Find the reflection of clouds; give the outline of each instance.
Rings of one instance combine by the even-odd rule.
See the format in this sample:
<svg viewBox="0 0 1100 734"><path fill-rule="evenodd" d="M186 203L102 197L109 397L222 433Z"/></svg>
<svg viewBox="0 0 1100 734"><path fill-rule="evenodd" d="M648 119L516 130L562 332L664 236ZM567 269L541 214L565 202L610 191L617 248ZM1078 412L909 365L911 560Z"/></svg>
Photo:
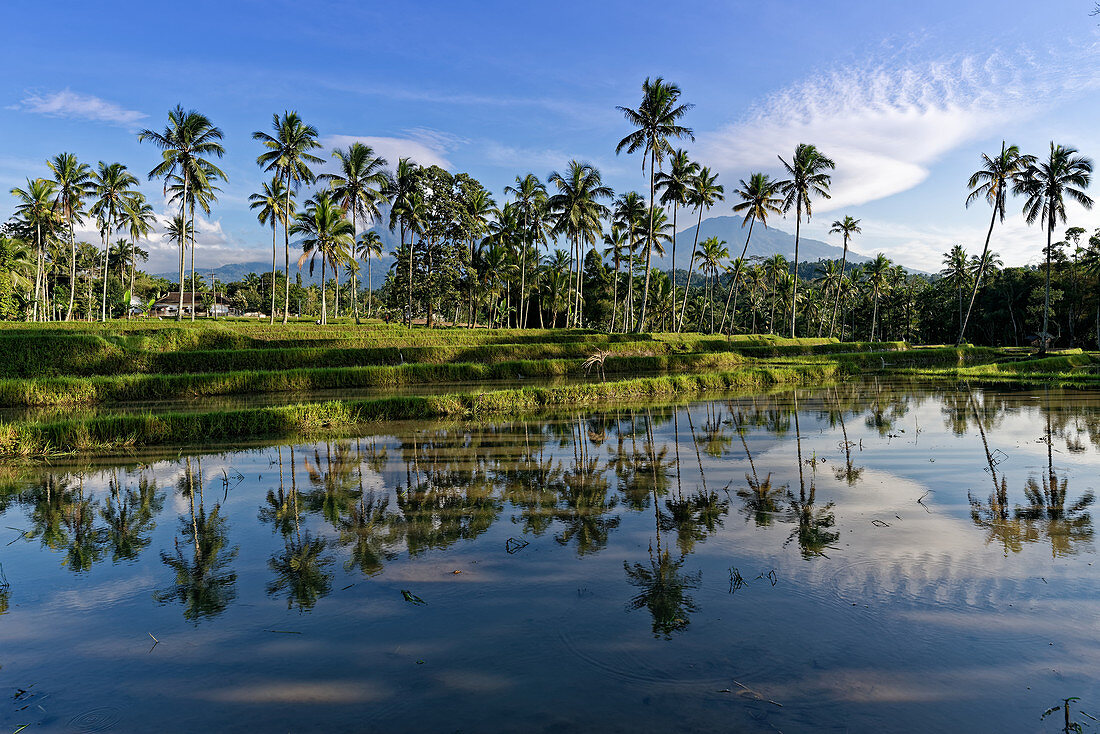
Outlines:
<svg viewBox="0 0 1100 734"><path fill-rule="evenodd" d="M293 681L279 680L270 682L236 686L224 686L196 694L199 699L228 703L265 704L343 704L376 702L388 698L392 693L380 686L365 686L362 681Z"/></svg>
<svg viewBox="0 0 1100 734"><path fill-rule="evenodd" d="M89 611L112 606L139 595L145 596L156 583L151 574L145 573L141 575L123 579L114 579L91 586L82 586L78 589L71 589L59 591L53 595L52 600L46 602L46 607L52 611Z"/></svg>

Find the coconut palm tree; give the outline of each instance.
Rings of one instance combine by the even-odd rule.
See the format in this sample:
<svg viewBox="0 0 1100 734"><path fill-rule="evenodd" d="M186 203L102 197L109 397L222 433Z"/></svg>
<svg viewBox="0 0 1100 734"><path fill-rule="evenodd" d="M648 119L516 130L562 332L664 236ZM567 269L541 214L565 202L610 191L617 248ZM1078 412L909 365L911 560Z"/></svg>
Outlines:
<svg viewBox="0 0 1100 734"><path fill-rule="evenodd" d="M390 204L389 228L391 232L397 227L400 231L399 251L404 249L406 231L410 233L408 268L407 321L410 328L412 324L413 272L414 251L411 240L419 221L419 214L422 209L422 200L419 194L422 172L419 166L409 158L401 158L398 162L391 182L385 193L386 197Z"/></svg>
<svg viewBox="0 0 1100 734"><path fill-rule="evenodd" d="M468 327L472 329L476 326L477 276L477 269L475 265L475 249L477 240L488 234L490 227L490 218L496 210L495 202L489 192L481 186L472 191L466 200L467 231L470 247L470 273Z"/></svg>
<svg viewBox="0 0 1100 734"><path fill-rule="evenodd" d="M967 184L970 191L966 199L967 207L980 198L984 198L993 210L980 262L967 309L956 342L956 347L962 344L978 290L987 265L990 241L994 225L998 219L1003 223L1005 216L1007 195L1010 189L1036 161L1034 156L1021 154L1017 146L1007 146L1003 140L1001 153L992 157L982 153L982 166L972 174Z"/></svg>
<svg viewBox="0 0 1100 734"><path fill-rule="evenodd" d="M706 167L701 167L696 175L689 180L689 188L687 197L688 205L696 208L698 216L692 252L683 302L676 328L678 332L682 329L694 265L696 252L698 251L699 235L703 213L717 203L724 200L724 186L717 183L718 173L711 174L710 169Z"/></svg>
<svg viewBox="0 0 1100 734"><path fill-rule="evenodd" d="M75 223L84 224L83 199L88 195L91 184L91 169L87 164L79 162L73 153L60 153L46 163L53 175L53 181L56 187L56 195L55 204L59 214L67 222L71 257L69 301L65 321L71 320L75 300L76 282L76 256Z"/></svg>
<svg viewBox="0 0 1100 734"><path fill-rule="evenodd" d="M732 207L735 213L744 215L742 229L747 222L749 227L742 254L738 260L739 264L745 260L755 222L759 220L766 229L769 214L782 214L782 200L778 195L778 183L762 172L757 172L752 174L747 182L741 178L739 186L733 193L741 200ZM722 329L726 322L726 313L740 278L741 270L738 266L734 272L721 321Z"/></svg>
<svg viewBox="0 0 1100 734"><path fill-rule="evenodd" d="M649 203L650 213L654 211L656 171L668 154L673 153L669 139L694 139L692 130L678 123L694 105L679 103L681 89L677 84L665 82L660 76L653 80L647 77L642 86L642 99L637 109L616 107L636 129L620 141L616 147L616 155L624 150L629 154L642 150L642 170L645 174L648 155L649 185ZM653 240L653 224L651 220L646 249L646 276L643 293L641 310L637 328L641 329L644 325L650 278L650 268Z"/></svg>
<svg viewBox="0 0 1100 734"><path fill-rule="evenodd" d="M135 192L124 204L121 216L121 225L127 229L130 236L130 263L129 284L128 293L133 296L134 283L138 250L137 241L148 236L156 223L156 217L152 207L141 192ZM130 318L130 308L127 302L127 318Z"/></svg>
<svg viewBox="0 0 1100 734"><path fill-rule="evenodd" d="M164 178L166 195L172 178L176 176L182 185L182 194L179 198L181 216L187 217L186 208L191 201L191 189L195 186L213 186L213 179L227 180L225 173L209 160L208 156L223 157L224 149L220 142L224 134L204 115L194 110L186 111L178 104L168 115L168 122L162 133L147 128L138 133L138 142L150 141L162 150L162 161L149 172L148 179ZM181 244L179 263L180 295L177 319L181 321L183 311L184 245ZM194 231L194 212L192 206L190 230Z"/></svg>
<svg viewBox="0 0 1100 734"><path fill-rule="evenodd" d="M798 255L800 236L800 225L804 211L807 222L812 215L812 205L811 198L816 195L827 199L831 197L829 193L831 178L827 171L835 168L834 161L820 153L814 145L799 143L790 163L778 157L790 178L778 182L778 192L784 197L783 208L785 213L794 208L796 213L796 225L791 322L791 338L795 338L795 329L798 277Z"/></svg>
<svg viewBox="0 0 1100 734"><path fill-rule="evenodd" d="M353 229L353 240L358 240L358 222L372 223L381 217L378 205L385 200L384 194L390 183L389 175L385 169L388 164L384 158L377 156L370 146L355 141L347 150L335 149L331 155L339 160L339 173L324 173L317 176L317 181L329 183L333 200L337 202L350 219ZM357 289L353 272L352 277L353 305L355 316L358 322L358 306Z"/></svg>
<svg viewBox="0 0 1100 734"><path fill-rule="evenodd" d="M18 199L16 214L23 219L25 224L35 231L35 270L34 293L30 308L29 318L33 321L45 320L45 311L40 305L45 289L45 239L53 229L58 215L55 205L56 188L53 182L43 178L33 179L28 178L26 188L13 187L10 193Z"/></svg>
<svg viewBox="0 0 1100 734"><path fill-rule="evenodd" d="M873 304L873 312L870 336L870 341L875 342L878 309L881 296L887 288L892 263L880 252L866 267L865 282L871 293Z"/></svg>
<svg viewBox="0 0 1100 734"><path fill-rule="evenodd" d="M281 177L276 175L268 182L263 183L261 192L254 193L249 196L250 209L257 211L257 219L262 226L270 223L272 231L272 272L269 323L273 323L276 306L275 284L277 249L277 226L281 221L285 228L288 217L288 206L290 216L294 213L295 203L292 198L287 197L287 189Z"/></svg>
<svg viewBox="0 0 1100 734"><path fill-rule="evenodd" d="M504 193L515 197L515 204L518 209L518 218L522 219L523 225L521 241L522 251L521 261L520 304L519 326L526 328L526 313L527 303L526 288L527 256L529 250L535 239L535 229L541 230L542 212L547 206L548 199L546 187L534 174L529 173L522 177L516 175L515 186L505 186Z"/></svg>
<svg viewBox="0 0 1100 734"><path fill-rule="evenodd" d="M842 277L846 268L846 258L850 239L853 234L859 234L863 231L859 227L861 220L846 215L843 220L836 220L831 224L830 234L843 234L843 250L840 273ZM833 337L837 311L839 306L840 290L838 286L836 293L830 322L829 337Z"/></svg>
<svg viewBox="0 0 1100 734"><path fill-rule="evenodd" d="M582 279L584 264L584 244L595 245L597 237L602 230L602 218L608 215L610 210L598 200L613 197L611 188L603 185L600 173L593 165L574 160L570 161L565 175L554 171L548 179L548 183L554 186L558 192L548 198L547 205L554 218L552 233L566 235L573 244L576 254L576 289L570 293L569 308L573 316L571 325L567 314L567 326L580 326L582 322Z"/></svg>
<svg viewBox="0 0 1100 734"><path fill-rule="evenodd" d="M1083 192L1090 183L1093 164L1089 158L1079 155L1075 148L1058 145L1051 141L1048 160L1031 164L1015 181L1014 191L1025 196L1024 213L1025 219L1030 225L1039 219L1046 229L1047 237L1043 319L1043 326L1040 338L1040 353L1046 354L1049 338L1049 321L1051 246L1053 231L1058 224L1066 221L1065 203L1066 197L1087 209L1092 208L1093 200Z"/></svg>
<svg viewBox="0 0 1100 734"><path fill-rule="evenodd" d="M90 213L97 218L103 245L104 258L103 265L103 282L101 312L101 321L107 321L107 290L109 259L108 245L110 238L121 226L120 216L126 204L134 196L133 187L138 186L138 180L120 163L107 164L101 160L92 176L95 200L90 209Z"/></svg>
<svg viewBox="0 0 1100 734"><path fill-rule="evenodd" d="M368 293L367 318L371 318L373 285L372 272L372 257L380 257L382 253L382 241L378 232L372 229L359 234L356 244L355 259L360 260L366 259L368 267L368 283L367 287Z"/></svg>
<svg viewBox="0 0 1100 734"><path fill-rule="evenodd" d="M725 241L712 236L703 241L700 246L701 269L706 273L706 283L705 287L706 299L706 304L710 311L710 330L713 334L714 325L713 286L717 281L720 268L722 261L729 258L729 252Z"/></svg>
<svg viewBox="0 0 1100 734"><path fill-rule="evenodd" d="M318 165L324 161L310 150L322 147L317 138L319 133L315 127L304 123L296 112L284 111L281 118L277 113L273 115L273 134L257 131L252 134L253 139L260 141L266 151L257 157L257 163L266 171L273 172L285 182L284 233L284 246L286 281L284 303L283 324L287 324L290 304L289 251L289 215L292 210L290 199L292 191L296 191L302 183L311 183L316 179L309 164ZM273 267L272 284L276 281ZM273 323L274 308L271 317Z"/></svg>
<svg viewBox="0 0 1100 734"><path fill-rule="evenodd" d="M299 270L306 260L310 260L310 275L313 273L314 261L319 254L321 258L321 324L327 324L326 277L326 263L331 263L335 268L349 260L349 252L354 242L352 235L354 228L344 215L341 207L332 200L327 192L319 192L307 202L305 210L297 216L290 228L290 234L302 235L301 241L303 252L298 261Z"/></svg>
<svg viewBox="0 0 1100 734"><path fill-rule="evenodd" d="M958 325L961 330L963 323L962 300L963 289L969 284L971 273L971 262L964 248L957 243L951 250L944 254L943 259L944 270L940 272L945 279L957 291L957 313Z"/></svg>
<svg viewBox="0 0 1100 734"><path fill-rule="evenodd" d="M670 156L670 169L668 173L662 171L657 174L656 188L661 191L660 201L663 206L672 208L672 245L669 275L672 288L671 298L673 303L677 302L675 279L675 266L677 219L678 207L687 206L692 179L698 174L699 165L689 159L686 151L678 149Z"/></svg>
<svg viewBox="0 0 1100 734"><path fill-rule="evenodd" d="M170 205L185 198L190 220L194 222L196 207L202 210L203 214L209 217L213 203L217 202L217 195L222 190L213 183L216 177L212 172L202 177L196 176L189 188L185 187L182 177L171 173L166 180L166 191ZM199 281L195 271L195 235L198 228L192 227L190 234L190 286L192 306L189 316L193 322L196 316L196 285ZM209 165L203 162L199 169L204 169Z"/></svg>
<svg viewBox="0 0 1100 734"><path fill-rule="evenodd" d="M626 250L627 258L628 283L624 303L624 312L623 329L624 333L634 328L634 253L637 249L638 236L645 233L645 205L641 195L636 192L628 192L623 194L616 200L612 216L612 224L619 227L624 233L628 241Z"/></svg>
<svg viewBox="0 0 1100 734"><path fill-rule="evenodd" d="M618 310L618 299L620 274L622 261L629 253L630 235L617 224L613 223L609 233L604 235L604 244L607 246L604 251L604 256L611 258L614 267L613 294L613 310L609 331L614 333Z"/></svg>

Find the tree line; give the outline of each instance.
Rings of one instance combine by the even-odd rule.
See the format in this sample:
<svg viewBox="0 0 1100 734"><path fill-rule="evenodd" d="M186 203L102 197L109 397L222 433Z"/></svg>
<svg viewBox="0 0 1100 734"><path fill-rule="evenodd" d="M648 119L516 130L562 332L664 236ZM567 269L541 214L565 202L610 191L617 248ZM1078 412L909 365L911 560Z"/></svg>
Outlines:
<svg viewBox="0 0 1100 734"><path fill-rule="evenodd" d="M844 241L841 260L804 263L799 258L801 226L829 196L835 162L812 144L798 144L790 157L778 156L780 175L752 171L728 191L732 211L741 217L742 251L715 237L698 240L703 216L728 198L717 174L673 143L695 138L683 121L691 109L677 85L659 78L645 80L637 107L618 106L630 128L615 152L638 156L649 192L613 192L594 165L574 159L542 180L532 172L516 176L499 201L474 177L402 158L392 165L362 142L330 151L334 165L323 173L318 130L292 111L274 115L270 130L255 132L258 166L271 177L248 199L260 225L271 228L271 271L238 283L222 284L223 294L286 324L294 305L324 322L339 315L341 297L348 315L477 326L594 328L612 331L758 332L798 336L992 343L1080 343L1090 330L1100 337L1100 301L1086 283L1100 281L1100 239L1072 226L1058 243L1053 235L1067 221L1066 202L1089 208L1092 162L1073 148L1053 143L1041 159L1005 143L998 154L985 154L967 184L966 206L986 202L992 214L980 257L969 257L959 246L945 257L945 269L931 278L908 274L881 254L865 264L848 262L848 243L861 232L859 219L846 214L829 228ZM99 162L96 169L63 152L46 163L50 174L12 189L18 208L0 237L0 317L43 321L130 315L133 296L174 286L138 271L148 254L141 246L158 224L134 174L121 163ZM159 182L173 215L162 235L178 249L179 320L184 318L184 292L194 301L212 289L195 265L197 211L210 216L227 175L216 164L225 152L222 131L203 114L176 106L162 130L140 130L138 140L156 146L161 157L146 176ZM1005 221L1011 197L1021 198L1024 221L1042 227L1044 263L1037 268L1002 268L991 247L996 223ZM794 259L747 257L753 231L775 217L794 215ZM398 235L382 288L373 289L375 261L384 255L380 227ZM687 246L687 268L677 266L679 215L695 218L695 236ZM99 235L99 246L77 241L76 229L92 220ZM300 273L320 271L320 289L302 286ZM954 294L957 314L944 329L944 302ZM668 272L652 266L669 252ZM292 249L299 275L290 279Z"/></svg>

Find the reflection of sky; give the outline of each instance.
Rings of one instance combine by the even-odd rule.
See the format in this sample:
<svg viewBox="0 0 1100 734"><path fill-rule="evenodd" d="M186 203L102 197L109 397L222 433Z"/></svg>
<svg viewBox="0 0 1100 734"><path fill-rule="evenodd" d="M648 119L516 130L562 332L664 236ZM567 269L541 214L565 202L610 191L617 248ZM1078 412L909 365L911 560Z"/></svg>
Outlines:
<svg viewBox="0 0 1100 734"><path fill-rule="evenodd" d="M719 528L683 559L682 573L701 575L687 623L666 640L653 635L647 609L626 610L637 590L624 576L623 563L649 565L657 544L652 507L634 513L619 500L607 515L621 519L602 548L579 557L576 538L563 546L560 516L541 535L525 534L520 508L501 503L493 524L410 559L399 540L380 575L368 578L349 565L337 531L317 513L306 514L302 526L332 542L332 591L305 614L265 595L269 559L285 541L257 516L267 491L279 488L275 449L202 455L206 507L222 502L229 544L236 547L237 599L220 615L195 626L183 620L178 605L156 605L150 595L172 580L158 553L174 553L190 504L174 488L185 473L181 459L154 460L145 470L168 494L149 547L134 563L105 560L82 574L60 566L64 551L42 551L37 540L3 547L0 558L12 587L10 612L0 617L0 681L13 688L35 680L50 695L37 715L47 728L61 728L77 713L106 705L127 730L167 716L185 728L225 717L245 717L255 725L341 728L346 725L485 729L502 720L515 730L680 727L844 731L886 727L898 730L1014 730L1066 695L1081 695L1084 710L1099 699L1100 618L1092 541L1072 545L1075 554L1055 556L1043 534L1009 554L971 521L968 491L983 502L993 489L980 436L971 417L958 436L939 396L912 397L890 426L874 426L867 403L843 413L854 464L864 470L852 486L834 474L845 463L838 415L828 418L829 393L799 393L802 461L806 496L833 518L837 539L810 559L801 556L785 498L773 525L758 528L736 495L752 468L798 498L800 486L794 420L771 398L756 399L757 423L750 398L652 412L656 445L667 447L668 487L692 495L702 484L731 502ZM597 446L584 426L511 420L482 426L402 424L400 438L381 436L387 458L380 474L352 458L351 485L388 496L396 513L395 488L456 463L490 479L499 498L503 472L517 467L528 446L568 472L576 457L596 458L613 496L625 491L607 464L619 446L613 428ZM1044 401L1012 392L1012 411L996 414L985 428L990 450L1001 449L1010 507L1024 503L1023 482L1046 472ZM1054 462L1074 501L1093 485L1098 449L1072 453L1056 435ZM327 445L294 448L297 486L304 496L331 467ZM646 411L635 413L637 434L624 434L623 449L637 452L647 472ZM92 467L85 475L85 497L107 498L109 473ZM30 508L14 506L4 514L4 526L31 528ZM676 530L664 528L659 543L679 560ZM734 408L743 423L752 466L731 421ZM418 608L401 601L401 589L410 589L429 603ZM746 581L731 597L728 576L734 566ZM512 536L531 543L513 556L503 550ZM284 484L290 490L290 448L282 447ZM116 473L132 485L142 470L121 466ZM769 409L787 430L778 435L767 426ZM883 389L879 407L885 407L896 396Z"/></svg>

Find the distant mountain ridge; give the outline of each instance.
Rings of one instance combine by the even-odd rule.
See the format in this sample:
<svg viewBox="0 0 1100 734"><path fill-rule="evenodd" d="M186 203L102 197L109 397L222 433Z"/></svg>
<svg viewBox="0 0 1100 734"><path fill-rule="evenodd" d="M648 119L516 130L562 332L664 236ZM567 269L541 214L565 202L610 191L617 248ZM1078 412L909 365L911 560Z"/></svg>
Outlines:
<svg viewBox="0 0 1100 734"><path fill-rule="evenodd" d="M795 240L794 235L772 226L765 228L758 223L753 229L747 255L767 258L779 253L789 260L793 260ZM718 216L704 219L699 229L699 242L713 236L725 241L732 258L739 257L748 231L748 227L742 227L742 218L733 216ZM799 261L804 262L814 262L820 260L839 260L843 254L843 247L802 236L799 241ZM696 226L692 226L677 233L677 267L687 265L695 238ZM856 263L869 262L872 258L848 248L848 261ZM666 256L660 260L666 270L671 259L671 248L666 245ZM685 254L681 262L681 251Z"/></svg>

